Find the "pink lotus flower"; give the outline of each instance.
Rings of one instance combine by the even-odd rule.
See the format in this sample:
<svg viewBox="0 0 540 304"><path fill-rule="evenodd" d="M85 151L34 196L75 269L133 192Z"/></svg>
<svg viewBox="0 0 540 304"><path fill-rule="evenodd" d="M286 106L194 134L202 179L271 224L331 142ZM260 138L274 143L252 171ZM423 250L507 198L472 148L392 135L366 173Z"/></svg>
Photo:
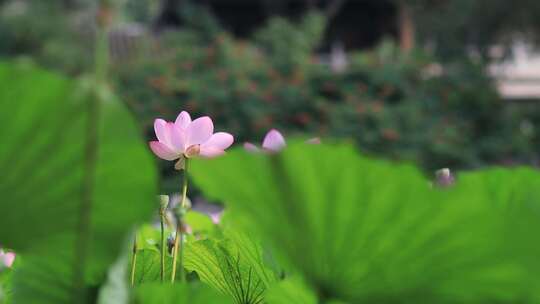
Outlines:
<svg viewBox="0 0 540 304"><path fill-rule="evenodd" d="M286 143L285 139L281 133L275 129L271 129L265 136L263 140L262 146L262 150L266 152L271 153L275 153L280 151L286 147ZM247 151L252 152L260 152L261 149L255 145L249 142L244 143L244 147ZM306 143L313 144L320 144L320 138L313 138L306 141Z"/></svg>
<svg viewBox="0 0 540 304"><path fill-rule="evenodd" d="M179 164L186 158L191 158L197 156L208 158L219 156L225 153L225 149L231 146L234 140L233 136L229 133L221 132L213 133L214 129L212 120L207 116L198 118L192 121L189 113L182 111L178 116L175 122L168 122L162 119L156 119L154 123L154 128L158 141L152 141L149 143L152 151L160 158L171 161L179 159Z"/></svg>
<svg viewBox="0 0 540 304"><path fill-rule="evenodd" d="M0 266L2 266L2 265L9 268L10 267L12 266L15 259L15 253L11 252L4 252L1 248L0 250Z"/></svg>
<svg viewBox="0 0 540 304"><path fill-rule="evenodd" d="M280 132L275 129L271 129L264 137L262 145L262 149L268 152L278 152L282 150L282 149L286 147L286 143L284 138ZM248 151L253 152L260 152L260 149L255 145L251 143L247 142L244 144L244 148Z"/></svg>
<svg viewBox="0 0 540 304"><path fill-rule="evenodd" d="M219 224L223 215L223 211L219 211L221 212L214 213L210 213L209 215L213 223L217 225L218 224Z"/></svg>

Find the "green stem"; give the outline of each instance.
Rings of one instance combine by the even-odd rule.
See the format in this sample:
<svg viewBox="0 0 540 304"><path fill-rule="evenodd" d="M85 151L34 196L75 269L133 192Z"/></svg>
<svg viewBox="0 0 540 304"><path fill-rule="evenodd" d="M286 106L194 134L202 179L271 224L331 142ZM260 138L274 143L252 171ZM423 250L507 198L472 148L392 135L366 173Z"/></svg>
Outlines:
<svg viewBox="0 0 540 304"><path fill-rule="evenodd" d="M165 215L166 210L162 208L161 210L160 208L160 215L161 245L160 249L161 251L161 265L160 274L161 282L164 282L165 278L165 255L166 251L165 246L166 246L165 231L164 227Z"/></svg>
<svg viewBox="0 0 540 304"><path fill-rule="evenodd" d="M95 54L95 65L94 70L96 82L101 85L104 84L107 79L107 69L109 61L109 55L108 50L109 46L108 41L108 32L106 28L100 28L97 34L97 38Z"/></svg>
<svg viewBox="0 0 540 304"><path fill-rule="evenodd" d="M185 282L185 277L183 265L184 249L184 242L183 219L182 215L185 210L186 206L186 202L188 185L188 178L189 160L187 157L185 160L183 176L182 193L181 203L180 208L180 214L177 218L177 226L176 233L174 250L173 255L173 264L171 280L174 283L176 276L176 269L178 257L179 254L179 262L180 282Z"/></svg>
<svg viewBox="0 0 540 304"><path fill-rule="evenodd" d="M179 249L179 258L180 278L180 282L185 282L185 276L183 263L184 257L184 251L185 253L184 247L184 243L185 235L183 231L183 229L180 234L180 241L181 245Z"/></svg>
<svg viewBox="0 0 540 304"><path fill-rule="evenodd" d="M181 241L179 236L181 235L181 225L178 224L176 229L176 233L174 242L173 253L173 261L171 277L171 283L174 283L176 275L176 268L177 262L178 250L179 242ZM177 217L177 223L180 223L180 217Z"/></svg>
<svg viewBox="0 0 540 304"><path fill-rule="evenodd" d="M137 238L135 234L135 236L133 246L132 258L131 263L131 286L133 287L135 283L136 261L137 263L137 253L138 249L137 244Z"/></svg>

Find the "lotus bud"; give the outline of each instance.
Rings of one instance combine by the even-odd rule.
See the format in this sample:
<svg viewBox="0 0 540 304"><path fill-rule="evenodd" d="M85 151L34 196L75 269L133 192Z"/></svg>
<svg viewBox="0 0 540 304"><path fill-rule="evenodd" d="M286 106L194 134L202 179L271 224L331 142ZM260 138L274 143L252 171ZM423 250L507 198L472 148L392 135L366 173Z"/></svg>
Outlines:
<svg viewBox="0 0 540 304"><path fill-rule="evenodd" d="M451 173L450 169L446 168L441 168L443 169L440 169L435 172L436 178L436 185L437 185L441 187L448 187L454 184L454 178L452 174Z"/></svg>
<svg viewBox="0 0 540 304"><path fill-rule="evenodd" d="M169 202L169 196L167 195L159 195L160 205L160 214L163 214L167 207Z"/></svg>

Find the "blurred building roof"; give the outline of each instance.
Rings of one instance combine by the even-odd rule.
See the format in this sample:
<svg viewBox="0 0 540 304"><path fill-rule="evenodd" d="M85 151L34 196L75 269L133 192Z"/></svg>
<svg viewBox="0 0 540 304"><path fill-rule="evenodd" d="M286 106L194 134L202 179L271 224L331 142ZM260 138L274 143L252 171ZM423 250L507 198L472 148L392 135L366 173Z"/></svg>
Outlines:
<svg viewBox="0 0 540 304"><path fill-rule="evenodd" d="M500 94L507 99L540 99L540 52L534 49L523 42L517 42L512 48L513 56L498 63L495 63L490 66L489 71L497 80L497 83Z"/></svg>

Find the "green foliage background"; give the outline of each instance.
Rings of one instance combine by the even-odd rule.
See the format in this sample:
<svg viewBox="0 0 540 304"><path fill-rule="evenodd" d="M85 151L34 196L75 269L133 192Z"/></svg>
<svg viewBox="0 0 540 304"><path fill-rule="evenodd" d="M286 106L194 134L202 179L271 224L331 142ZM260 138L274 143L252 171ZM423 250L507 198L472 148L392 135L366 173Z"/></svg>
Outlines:
<svg viewBox="0 0 540 304"><path fill-rule="evenodd" d="M536 4L529 0L521 0L517 3L454 0L446 1L395 1L410 6L417 25L419 46L435 45L428 54L419 49L405 55L389 41L372 50L349 52L349 68L343 73L334 73L327 65L325 57L317 55L329 25L323 13L311 11L295 21L275 16L244 41L232 37L209 10L188 1L177 7L171 5L169 13L177 17L183 27L153 35L156 18L160 15L159 6L150 1L128 1L113 1L116 19L122 22L136 21L148 32L135 40L133 48L127 50L113 61L116 78L115 89L150 135L153 118L160 116L172 119L180 109L187 109L198 115L212 115L220 126L236 134L239 141L260 139L268 129L275 127L289 134L304 133L323 136L354 138L363 152L395 159L413 160L427 170L443 167L474 168L490 164L537 163L538 137L535 108L511 105L501 100L484 68L495 58L489 58L487 51L492 44L511 46L511 32L518 30L528 37L534 36ZM0 54L7 57L26 56L45 66L73 74L79 74L90 69L93 40L90 29L95 6L91 1L28 1L24 7L8 0L0 5ZM481 59L471 59L464 46L474 47ZM484 7L490 7L489 13L482 12Z"/></svg>
<svg viewBox="0 0 540 304"><path fill-rule="evenodd" d="M499 97L492 80L487 77L482 63L468 60L450 61L441 65L438 57L419 49L404 54L391 40L385 41L372 51L348 52L348 68L342 73L332 70L323 57L315 55L324 33L325 20L320 14L312 13L295 22L277 17L272 19L248 40L238 40L222 29L217 21L207 13L189 14L185 12L185 25L181 30L164 35L159 48L149 52L161 55L143 57L136 64L117 67L117 89L140 120L150 130L154 117L173 119L180 108L202 115L210 114L219 125L235 134L238 141L258 141L271 128L276 128L288 134L306 133L312 135L354 139L362 152L394 159L412 160L429 171L442 167L473 168L492 164L513 163L535 163L536 125L532 125L533 133L524 131L522 124L531 121L537 110L524 110L516 105L514 111L508 111L509 105ZM193 19L193 15L202 17Z"/></svg>

